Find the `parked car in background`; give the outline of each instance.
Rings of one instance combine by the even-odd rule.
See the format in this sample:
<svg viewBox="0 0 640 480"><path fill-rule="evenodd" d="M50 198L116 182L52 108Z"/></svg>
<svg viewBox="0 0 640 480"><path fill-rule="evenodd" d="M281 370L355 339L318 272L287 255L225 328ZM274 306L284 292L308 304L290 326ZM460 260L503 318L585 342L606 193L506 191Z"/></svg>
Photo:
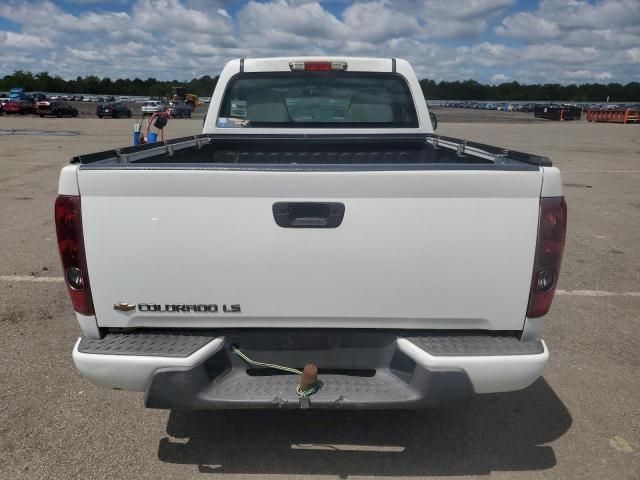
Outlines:
<svg viewBox="0 0 640 480"><path fill-rule="evenodd" d="M4 113L9 114L21 114L23 115L31 113L36 113L36 108L35 103L31 100L11 100L3 105L3 109Z"/></svg>
<svg viewBox="0 0 640 480"><path fill-rule="evenodd" d="M191 118L191 109L186 103L182 102L180 103L176 103L167 110L172 118Z"/></svg>
<svg viewBox="0 0 640 480"><path fill-rule="evenodd" d="M52 101L50 102L39 102L37 106L37 112L42 118L46 115L50 115L58 117L67 116L78 117L78 110L67 102L57 101Z"/></svg>
<svg viewBox="0 0 640 480"><path fill-rule="evenodd" d="M557 104L541 104L536 106L533 117L550 120L581 120L582 108L576 105L566 104L559 105Z"/></svg>
<svg viewBox="0 0 640 480"><path fill-rule="evenodd" d="M143 113L151 113L162 112L166 110L167 106L163 103L159 101L145 101L140 108Z"/></svg>
<svg viewBox="0 0 640 480"><path fill-rule="evenodd" d="M36 111L39 112L40 110L45 108L49 106L50 104L51 103L57 101L57 100L48 99L44 99L42 100L36 101Z"/></svg>
<svg viewBox="0 0 640 480"><path fill-rule="evenodd" d="M519 112L529 113L534 111L535 109L535 103L528 103L526 104L521 104L516 107L515 110Z"/></svg>
<svg viewBox="0 0 640 480"><path fill-rule="evenodd" d="M102 118L106 116L114 118L123 117L131 118L132 112L127 106L119 102L113 103L108 103L97 106L96 113L99 118Z"/></svg>
<svg viewBox="0 0 640 480"><path fill-rule="evenodd" d="M12 88L9 93L8 97L12 100L23 100L27 98L27 94L25 90L22 88Z"/></svg>

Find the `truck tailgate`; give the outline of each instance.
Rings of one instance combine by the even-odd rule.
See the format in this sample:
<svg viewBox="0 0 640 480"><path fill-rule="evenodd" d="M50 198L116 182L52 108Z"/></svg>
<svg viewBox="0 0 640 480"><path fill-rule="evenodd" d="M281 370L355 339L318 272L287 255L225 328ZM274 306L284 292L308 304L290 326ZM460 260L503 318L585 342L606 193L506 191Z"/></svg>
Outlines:
<svg viewBox="0 0 640 480"><path fill-rule="evenodd" d="M529 294L536 242L542 174L538 168L477 170L457 169L328 171L192 168L79 168L78 173L86 254L98 326L119 327L150 326L175 327L259 327L408 328L518 330L523 326ZM344 205L344 219L336 228L284 228L275 222L273 206L277 202L336 202ZM130 310L113 308L119 302L137 306Z"/></svg>

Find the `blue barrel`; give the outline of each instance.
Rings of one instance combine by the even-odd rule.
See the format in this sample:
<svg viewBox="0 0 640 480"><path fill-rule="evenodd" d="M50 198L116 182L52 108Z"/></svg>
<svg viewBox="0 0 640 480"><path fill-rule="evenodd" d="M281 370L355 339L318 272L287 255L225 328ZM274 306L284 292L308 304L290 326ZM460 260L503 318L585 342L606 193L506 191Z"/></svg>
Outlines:
<svg viewBox="0 0 640 480"><path fill-rule="evenodd" d="M149 132L147 143L154 143L158 140L157 139L158 134L153 132Z"/></svg>

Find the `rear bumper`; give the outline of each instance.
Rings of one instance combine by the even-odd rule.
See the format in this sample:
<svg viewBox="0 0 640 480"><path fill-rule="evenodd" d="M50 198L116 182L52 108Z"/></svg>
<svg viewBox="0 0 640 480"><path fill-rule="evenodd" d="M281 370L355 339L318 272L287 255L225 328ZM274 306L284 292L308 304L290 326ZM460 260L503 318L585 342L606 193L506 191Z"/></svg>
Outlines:
<svg viewBox="0 0 640 480"><path fill-rule="evenodd" d="M396 332L353 331L349 332L266 331L213 333L182 337L176 342L173 334L144 334L133 340L123 335L116 335L97 342L79 339L74 348L73 359L81 374L98 386L145 392L145 406L155 408L212 409L231 408L300 408L301 404L296 391L298 376L273 374L277 372L252 369L230 350L231 345L239 345L244 353L256 360L301 368L306 363L316 363L320 369L321 389L309 399L312 408L418 408L446 404L471 397L475 393L504 392L526 388L539 377L548 359L548 351L543 341L522 342L514 338L495 335L424 333L401 336Z"/></svg>

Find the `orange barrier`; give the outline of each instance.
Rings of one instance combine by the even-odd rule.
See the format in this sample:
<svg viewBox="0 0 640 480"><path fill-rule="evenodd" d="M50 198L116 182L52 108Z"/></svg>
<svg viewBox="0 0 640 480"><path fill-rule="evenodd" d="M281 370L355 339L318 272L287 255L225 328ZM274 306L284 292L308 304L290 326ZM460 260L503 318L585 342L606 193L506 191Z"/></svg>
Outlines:
<svg viewBox="0 0 640 480"><path fill-rule="evenodd" d="M587 121L592 122L623 123L621 124L634 123L640 123L640 110L627 109L625 110L588 110L586 116Z"/></svg>

